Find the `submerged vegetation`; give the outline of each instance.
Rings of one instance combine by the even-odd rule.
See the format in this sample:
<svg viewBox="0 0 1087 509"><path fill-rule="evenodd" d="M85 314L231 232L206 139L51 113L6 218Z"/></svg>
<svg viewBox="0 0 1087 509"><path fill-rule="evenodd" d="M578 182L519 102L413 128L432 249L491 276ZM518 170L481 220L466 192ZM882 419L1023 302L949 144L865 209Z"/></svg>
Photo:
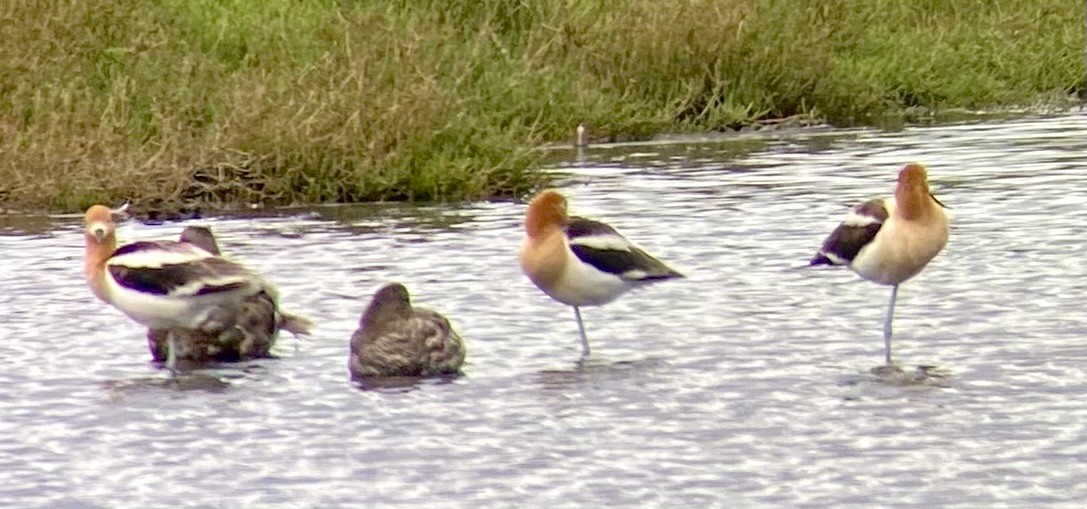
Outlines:
<svg viewBox="0 0 1087 509"><path fill-rule="evenodd" d="M317 203L394 199L446 200L516 194L537 183L535 145L569 139L578 122L607 138L642 138L662 131L725 130L764 120L797 116L841 124L950 109L982 110L1035 107L1049 101L1085 96L1084 8L1078 0L768 0L580 2L565 0L392 1L274 0L8 0L0 8L0 206L76 211L93 202L118 203L128 198L149 206Z"/></svg>

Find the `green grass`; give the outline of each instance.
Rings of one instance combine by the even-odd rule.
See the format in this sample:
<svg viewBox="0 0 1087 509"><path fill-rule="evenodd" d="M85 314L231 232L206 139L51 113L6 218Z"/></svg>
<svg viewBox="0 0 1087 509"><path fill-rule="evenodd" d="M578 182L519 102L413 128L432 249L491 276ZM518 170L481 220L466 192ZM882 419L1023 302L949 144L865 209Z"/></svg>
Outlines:
<svg viewBox="0 0 1087 509"><path fill-rule="evenodd" d="M645 138L659 132L728 130L764 120L799 116L842 124L869 123L952 110L997 110L1037 106L1085 93L1083 5L1073 0L828 0L631 1L606 3L553 0L524 1L138 0L11 0L0 6L0 206L75 211L97 202L116 204L128 199L149 207L266 205L381 200L456 200L520 194L541 183L536 145L569 139L580 121L603 139Z"/></svg>

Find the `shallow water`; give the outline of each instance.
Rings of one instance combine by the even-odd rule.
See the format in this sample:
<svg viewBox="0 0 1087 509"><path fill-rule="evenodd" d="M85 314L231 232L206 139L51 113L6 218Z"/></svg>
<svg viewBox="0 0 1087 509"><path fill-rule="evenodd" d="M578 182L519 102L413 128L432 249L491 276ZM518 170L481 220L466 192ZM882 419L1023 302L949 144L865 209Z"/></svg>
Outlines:
<svg viewBox="0 0 1087 509"><path fill-rule="evenodd" d="M1087 245L1087 114L1058 117L906 129L900 132L811 130L688 143L624 145L553 153L574 212L603 219L690 277L630 293L609 306L582 310L595 356L582 367L572 311L546 298L519 273L515 259L524 204L480 203L456 207L365 206L215 218L157 225L125 223L121 239L174 238L186 224L210 224L225 252L266 272L280 287L286 307L306 312L321 323L315 336L304 341L281 337L278 359L209 368L168 384L166 373L150 363L142 329L92 298L82 279L82 240L78 218L0 218L0 249L8 259L0 273L0 362L0 501L13 507L407 507L427 503L455 507L775 507L976 506L1081 507L1087 496ZM933 365L948 373L936 383L893 383L869 372L882 362L881 324L890 289L862 281L846 270L800 270L852 202L891 192L898 168L913 159L927 163L935 191L953 215L952 242L922 274L901 287L896 316L895 357L906 366ZM346 370L347 341L371 293L390 279L407 283L416 303L447 312L469 343L469 360L462 378L363 391L349 383Z"/></svg>

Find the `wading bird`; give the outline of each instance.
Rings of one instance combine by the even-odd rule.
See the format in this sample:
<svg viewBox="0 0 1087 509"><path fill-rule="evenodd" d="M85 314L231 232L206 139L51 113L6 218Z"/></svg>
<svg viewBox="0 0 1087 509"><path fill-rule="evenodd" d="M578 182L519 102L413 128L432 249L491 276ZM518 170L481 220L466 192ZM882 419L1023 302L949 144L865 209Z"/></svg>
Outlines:
<svg viewBox="0 0 1087 509"><path fill-rule="evenodd" d="M185 331L217 335L234 328L250 297L263 294L272 301L282 328L296 334L306 334L311 326L309 319L284 312L278 308L278 295L275 287L258 273L189 242L135 242L117 248L116 227L111 210L101 205L93 205L85 213L85 269L88 285L96 297L119 310L133 320L154 330L166 330L166 366L175 374L179 352L179 340Z"/></svg>
<svg viewBox="0 0 1087 509"><path fill-rule="evenodd" d="M949 236L949 221L942 204L932 194L928 186L926 169L920 164L910 163L900 171L894 196L874 199L853 206L843 221L824 242L822 247L810 262L810 266L823 265L847 265L860 276L875 283L893 286L884 325L885 360L889 366L892 362L892 323L898 288L900 284L918 274L947 244Z"/></svg>
<svg viewBox="0 0 1087 509"><path fill-rule="evenodd" d="M535 285L554 300L573 307L582 344L583 358L591 354L579 308L583 306L603 305L614 300L629 290L658 281L684 277L629 241L607 224L579 217L568 215L566 197L553 190L545 190L532 199L527 209L525 223L526 234L519 257L522 270Z"/></svg>
<svg viewBox="0 0 1087 509"><path fill-rule="evenodd" d="M400 283L391 283L378 290L360 318L359 327L352 336L350 346L349 370L353 379L390 376L424 376L458 373L465 359L466 353L463 341L445 317L431 310L412 306L407 289Z"/></svg>

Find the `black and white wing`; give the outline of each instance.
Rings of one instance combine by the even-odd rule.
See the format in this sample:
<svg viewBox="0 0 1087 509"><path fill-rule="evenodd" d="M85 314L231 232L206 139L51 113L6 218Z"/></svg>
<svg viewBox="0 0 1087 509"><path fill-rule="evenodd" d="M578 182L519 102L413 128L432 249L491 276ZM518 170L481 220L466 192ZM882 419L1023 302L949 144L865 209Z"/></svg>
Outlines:
<svg viewBox="0 0 1087 509"><path fill-rule="evenodd" d="M175 242L136 242L119 248L107 262L107 270L114 281L123 288L141 293L172 298L185 298L239 290L247 287L261 285L264 281L252 271L238 264L216 256L192 244Z"/></svg>
<svg viewBox="0 0 1087 509"><path fill-rule="evenodd" d="M565 227L565 231L571 249L580 261L593 267L602 272L613 274L627 281L642 281L683 277L680 273L670 268L626 239L613 228L604 223L580 217L570 217Z"/></svg>
<svg viewBox="0 0 1087 509"><path fill-rule="evenodd" d="M825 240L822 247L811 261L809 265L849 265L855 258L862 248L872 242L889 216L888 202L891 198L875 199L853 206L845 218L831 234Z"/></svg>

